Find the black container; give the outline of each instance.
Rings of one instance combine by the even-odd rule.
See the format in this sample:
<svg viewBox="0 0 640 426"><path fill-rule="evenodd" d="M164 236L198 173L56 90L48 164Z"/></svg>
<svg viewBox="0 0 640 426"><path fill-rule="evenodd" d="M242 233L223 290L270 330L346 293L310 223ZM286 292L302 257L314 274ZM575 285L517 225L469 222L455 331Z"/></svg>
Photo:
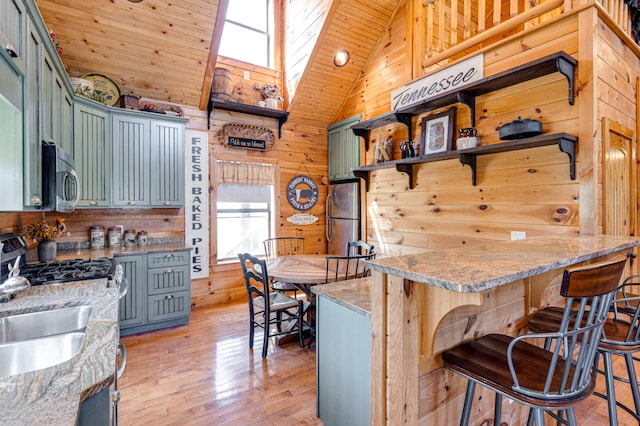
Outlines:
<svg viewBox="0 0 640 426"><path fill-rule="evenodd" d="M521 139L536 136L542 133L542 125L540 121L527 118L523 119L519 118L500 127L499 132L499 138L502 140L506 140Z"/></svg>

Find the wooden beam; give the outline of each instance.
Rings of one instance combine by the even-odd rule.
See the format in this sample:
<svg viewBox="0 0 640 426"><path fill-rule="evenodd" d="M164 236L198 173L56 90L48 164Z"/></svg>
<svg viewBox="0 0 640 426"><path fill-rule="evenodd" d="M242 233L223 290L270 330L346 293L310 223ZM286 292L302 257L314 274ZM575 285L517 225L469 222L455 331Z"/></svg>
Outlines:
<svg viewBox="0 0 640 426"><path fill-rule="evenodd" d="M219 46L227 10L229 0L220 0L217 13L210 45L208 58L204 76L201 95L199 105L199 110L206 110L210 97L214 69L216 64L218 54Z"/></svg>

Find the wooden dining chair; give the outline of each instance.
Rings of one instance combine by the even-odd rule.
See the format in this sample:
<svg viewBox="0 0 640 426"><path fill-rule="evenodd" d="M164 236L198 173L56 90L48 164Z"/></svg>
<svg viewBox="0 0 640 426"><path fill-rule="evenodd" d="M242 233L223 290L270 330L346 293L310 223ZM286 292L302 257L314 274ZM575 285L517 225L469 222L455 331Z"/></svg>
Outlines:
<svg viewBox="0 0 640 426"><path fill-rule="evenodd" d="M263 242L266 258L271 259L276 257L298 255L304 254L304 238L296 237L277 237L264 240ZM293 297L297 299L297 292L299 289L294 284L278 281L273 281L271 284L271 288L276 291L285 292L293 292Z"/></svg>
<svg viewBox="0 0 640 426"><path fill-rule="evenodd" d="M364 255L342 256L326 256L326 271L325 282L327 283L369 276L370 272L366 265L366 261L375 259L377 253L374 251Z"/></svg>
<svg viewBox="0 0 640 426"><path fill-rule="evenodd" d="M606 394L594 391L595 395L607 400L610 426L618 426L618 415L616 407L620 407L632 416L636 422L640 425L640 395L634 362L634 357L640 350L640 296L631 292L640 287L640 276L635 275L625 279L615 293L614 299L610 307L610 314L604 325L603 334L598 346L598 350L603 356L604 369L597 372L604 374ZM529 320L529 328L536 332L544 332L557 330L559 326L558 311L562 308L554 307L547 307L536 312ZM629 384L635 410L617 400L615 390L615 380ZM628 376L625 378L614 374L612 359L613 354L624 358Z"/></svg>
<svg viewBox="0 0 640 426"><path fill-rule="evenodd" d="M360 255L364 255L369 254L374 251L374 246L369 244L362 240L357 240L355 241L348 241L346 244L345 256Z"/></svg>
<svg viewBox="0 0 640 426"><path fill-rule="evenodd" d="M545 333L532 333L514 337L498 334L490 334L458 345L443 352L442 357L445 367L469 380L460 425L468 425L475 387L478 383L495 392L494 425L501 425L502 395L531 408L528 425L544 426L544 413L565 424L576 426L574 407L593 392L597 367L598 346L614 292L620 281L626 262L626 258L569 268L564 271L560 293L566 301L557 331ZM533 344L541 340L549 342L546 349Z"/></svg>
<svg viewBox="0 0 640 426"><path fill-rule="evenodd" d="M270 291L269 279L266 262L247 253L238 254L247 290L250 316L250 336L249 347L253 349L255 327L263 328L263 344L262 357L266 359L267 355L269 338L275 336L289 334L289 329L282 330L282 325L291 321L296 321L297 325L296 331L298 335L300 346L304 348L303 331L303 302L283 293ZM271 327L276 325L276 331ZM255 272L257 267L260 273Z"/></svg>

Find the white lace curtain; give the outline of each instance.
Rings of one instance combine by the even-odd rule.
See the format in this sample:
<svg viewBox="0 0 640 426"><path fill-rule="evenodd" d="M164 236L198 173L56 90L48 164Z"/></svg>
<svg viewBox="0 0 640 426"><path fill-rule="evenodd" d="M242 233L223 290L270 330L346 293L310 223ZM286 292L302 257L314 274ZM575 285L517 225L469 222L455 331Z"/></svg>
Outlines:
<svg viewBox="0 0 640 426"><path fill-rule="evenodd" d="M275 166L270 164L256 163L249 163L233 161L217 160L216 165L216 179L218 184L225 183L250 184L255 185L275 185Z"/></svg>

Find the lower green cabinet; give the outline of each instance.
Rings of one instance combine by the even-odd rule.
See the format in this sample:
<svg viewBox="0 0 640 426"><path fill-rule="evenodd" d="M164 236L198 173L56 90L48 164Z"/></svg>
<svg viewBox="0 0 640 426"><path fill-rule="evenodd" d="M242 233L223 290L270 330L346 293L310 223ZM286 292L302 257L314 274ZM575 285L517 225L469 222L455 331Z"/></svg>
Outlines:
<svg viewBox="0 0 640 426"><path fill-rule="evenodd" d="M129 287L128 292L120 303L120 334L124 336L188 323L190 315L190 261L189 250L171 251L128 256L116 256L116 263L122 263L124 268Z"/></svg>

